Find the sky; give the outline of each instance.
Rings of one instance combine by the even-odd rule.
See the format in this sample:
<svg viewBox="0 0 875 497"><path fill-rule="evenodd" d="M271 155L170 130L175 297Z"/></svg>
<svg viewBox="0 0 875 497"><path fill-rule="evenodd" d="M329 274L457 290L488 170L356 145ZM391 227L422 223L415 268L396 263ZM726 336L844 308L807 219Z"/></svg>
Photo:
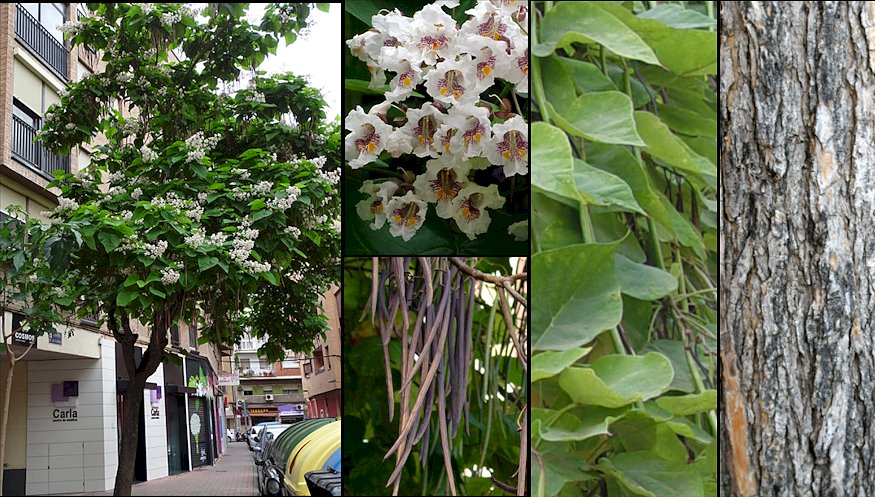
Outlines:
<svg viewBox="0 0 875 497"><path fill-rule="evenodd" d="M298 39L287 47L281 39L276 55L270 55L259 69L267 70L268 74L290 71L299 76L308 76L312 85L322 91L325 100L329 106L325 111L329 121L338 116L340 111L341 83L341 4L332 4L328 13L315 9L311 12L309 34ZM251 3L247 17L252 22L259 22L264 12L265 4Z"/></svg>

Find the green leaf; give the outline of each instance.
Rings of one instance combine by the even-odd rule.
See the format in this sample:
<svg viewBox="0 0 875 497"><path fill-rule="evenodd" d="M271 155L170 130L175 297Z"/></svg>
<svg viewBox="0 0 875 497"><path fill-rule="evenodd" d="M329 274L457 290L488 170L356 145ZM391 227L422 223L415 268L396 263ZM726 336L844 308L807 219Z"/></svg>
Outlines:
<svg viewBox="0 0 875 497"><path fill-rule="evenodd" d="M201 272L205 271L213 267L219 263L219 259L215 257L209 256L199 256L198 259L198 265Z"/></svg>
<svg viewBox="0 0 875 497"><path fill-rule="evenodd" d="M684 416L717 409L717 394L716 390L705 390L704 392L683 396L666 396L656 399L656 404L675 415Z"/></svg>
<svg viewBox="0 0 875 497"><path fill-rule="evenodd" d="M586 93L577 98L570 106L558 109L558 114L562 119L557 121L564 130L574 136L582 137L595 142L640 146L644 146L644 142L636 129L636 123L633 117L633 104L631 100L626 94L615 91L602 91L604 92Z"/></svg>
<svg viewBox="0 0 875 497"><path fill-rule="evenodd" d="M18 249L13 256L13 264L16 270L20 270L24 266L26 259L24 252Z"/></svg>
<svg viewBox="0 0 875 497"><path fill-rule="evenodd" d="M535 382L539 380L557 375L562 371L590 352L593 348L589 347L587 348L574 348L559 352L551 351L547 351L535 354L532 360L533 368L531 382Z"/></svg>
<svg viewBox="0 0 875 497"><path fill-rule="evenodd" d="M544 88L547 99L553 106L560 108L565 108L573 104L577 97L573 80L570 72L562 62L560 58L554 55L546 58L541 61L541 67L544 74L548 74L551 76L543 80Z"/></svg>
<svg viewBox="0 0 875 497"><path fill-rule="evenodd" d="M572 367L565 370L560 376L560 385L576 403L609 407L621 407L636 401L649 399L659 395L668 389L674 374L671 363L661 354L651 352L642 356L612 355L603 356L593 362L590 368Z"/></svg>
<svg viewBox="0 0 875 497"><path fill-rule="evenodd" d="M127 287L136 285L139 280L140 282L140 278L138 274L134 273L127 277L123 283L123 287Z"/></svg>
<svg viewBox="0 0 875 497"><path fill-rule="evenodd" d="M574 177L576 186L582 198L591 205L610 206L616 206L626 211L646 214L638 204L629 185L622 178L596 168L579 159L574 159Z"/></svg>
<svg viewBox="0 0 875 497"><path fill-rule="evenodd" d="M603 435L610 435L609 427L611 423L621 418L622 414L618 416L607 415L610 411L606 409L592 408L587 406L586 417L582 419L575 415L567 412L563 413L556 418L557 411L545 409L533 409L532 416L533 425L543 440L553 442L560 442L581 441ZM547 411L541 414L537 411ZM555 421L548 424L551 419Z"/></svg>
<svg viewBox="0 0 875 497"><path fill-rule="evenodd" d="M573 80L576 86L581 93L585 93L617 90L610 78L604 75L598 67L591 63L569 58L561 58L563 63L570 73Z"/></svg>
<svg viewBox="0 0 875 497"><path fill-rule="evenodd" d="M657 116L645 111L635 111L635 119L639 131L646 144L643 151L679 170L700 174L706 174L712 176L717 176L717 167L706 160L704 163L697 160L699 156L688 147L685 143L672 133L668 127ZM703 165L707 166L704 170Z"/></svg>
<svg viewBox="0 0 875 497"><path fill-rule="evenodd" d="M655 456L649 451L618 453L603 459L598 463L598 468L615 479L627 490L637 495L652 497L674 496L693 497L704 497L704 480L692 467L681 462L665 460Z"/></svg>
<svg viewBox="0 0 875 497"><path fill-rule="evenodd" d="M97 234L97 237L105 248L107 253L111 252L119 246L121 242L121 238L113 233L106 231L102 231Z"/></svg>
<svg viewBox="0 0 875 497"><path fill-rule="evenodd" d="M159 289L153 286L149 286L149 292L163 299L167 297L167 294Z"/></svg>
<svg viewBox="0 0 875 497"><path fill-rule="evenodd" d="M270 271L261 273L265 280L266 280L275 286L279 286L280 280L279 275L274 271Z"/></svg>
<svg viewBox="0 0 875 497"><path fill-rule="evenodd" d="M540 29L543 42L533 48L533 53L537 56L546 56L556 48L564 48L571 54L571 44L576 42L585 43L598 43L615 53L629 59L638 60L655 65L660 65L657 56L639 35L612 15L586 2L560 2L544 18Z"/></svg>
<svg viewBox="0 0 875 497"><path fill-rule="evenodd" d="M532 163L538 166L531 169L532 181L533 186L554 194L572 199L579 199L574 179L574 165L570 146L567 136L558 128L542 122L534 122L532 126L532 141L535 145L532 151Z"/></svg>
<svg viewBox="0 0 875 497"><path fill-rule="evenodd" d="M686 28L716 27L716 21L710 17L694 10L685 8L680 5L672 4L660 4L637 15L638 19L652 19L657 20L672 27L681 29Z"/></svg>
<svg viewBox="0 0 875 497"><path fill-rule="evenodd" d="M127 288L123 288L118 294L116 298L116 302L117 306L124 308L133 301L137 299L140 294L137 290L132 290Z"/></svg>
<svg viewBox="0 0 875 497"><path fill-rule="evenodd" d="M675 291L678 284L677 279L669 273L653 266L636 263L621 255L616 256L616 274L621 287L622 293L641 300L657 300Z"/></svg>
<svg viewBox="0 0 875 497"><path fill-rule="evenodd" d="M581 346L593 340L596 336L619 323L622 315L622 305L619 286L614 273L614 257L617 244L580 244L538 253L533 256L533 267L542 268L532 273L532 286L542 290L538 305L532 308L533 350L565 350Z"/></svg>
<svg viewBox="0 0 875 497"><path fill-rule="evenodd" d="M669 359L675 374L672 380L669 390L673 390L690 393L696 390L695 384L686 359L683 342L672 340L654 340L647 345L644 350L657 351Z"/></svg>

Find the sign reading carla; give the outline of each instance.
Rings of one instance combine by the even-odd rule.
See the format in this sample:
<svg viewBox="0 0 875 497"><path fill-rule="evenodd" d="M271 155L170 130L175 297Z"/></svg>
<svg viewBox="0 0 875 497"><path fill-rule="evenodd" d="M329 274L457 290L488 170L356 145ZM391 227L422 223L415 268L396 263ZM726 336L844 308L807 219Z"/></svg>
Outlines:
<svg viewBox="0 0 875 497"><path fill-rule="evenodd" d="M56 408L53 411L53 418L52 422L73 422L78 421L78 414L76 410L72 408L64 410Z"/></svg>

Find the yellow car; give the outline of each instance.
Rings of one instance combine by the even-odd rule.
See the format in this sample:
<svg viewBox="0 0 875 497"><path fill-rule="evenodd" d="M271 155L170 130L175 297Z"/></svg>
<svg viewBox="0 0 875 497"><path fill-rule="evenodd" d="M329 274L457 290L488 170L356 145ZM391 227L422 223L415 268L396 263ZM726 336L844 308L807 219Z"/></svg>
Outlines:
<svg viewBox="0 0 875 497"><path fill-rule="evenodd" d="M284 477L285 494L291 496L310 495L305 476L307 472L322 470L328 460L341 446L341 422L337 420L315 430L302 440L290 453Z"/></svg>

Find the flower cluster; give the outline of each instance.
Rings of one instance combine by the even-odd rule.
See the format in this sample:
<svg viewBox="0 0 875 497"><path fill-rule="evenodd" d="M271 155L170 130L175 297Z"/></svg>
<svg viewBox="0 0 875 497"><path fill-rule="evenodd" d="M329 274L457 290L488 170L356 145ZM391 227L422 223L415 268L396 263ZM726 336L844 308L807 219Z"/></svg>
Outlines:
<svg viewBox="0 0 875 497"><path fill-rule="evenodd" d="M188 161L199 162L205 157L207 153L215 147L219 140L219 136L215 135L207 137L203 132L198 132L184 141L188 149L188 153L187 157Z"/></svg>
<svg viewBox="0 0 875 497"><path fill-rule="evenodd" d="M377 231L389 220L389 233L409 241L423 224L432 203L439 218L451 219L470 240L487 231L491 221L487 209L499 209L506 204L496 185L477 185L472 178L476 170L498 167L502 171L480 176L485 179L491 176L501 182L510 177L528 174L528 125L521 115L513 113L510 101L502 101L498 110L489 103L494 85L501 84L518 94L528 94L528 62L527 3L501 0L479 0L475 7L466 11L468 19L460 25L443 9L459 6L458 0L438 0L407 18L398 10L372 16L373 29L346 41L354 56L366 63L371 73L371 87L382 89L386 83L386 71L394 73L383 101L366 112L360 105L346 117L345 151L349 166L356 169L375 162L383 153L395 158L410 154L428 160L425 172L403 182L393 180L377 183L368 179L360 190L367 197L357 204L357 214ZM418 86L431 100L412 105L402 102L413 97ZM404 117L390 120L388 114L391 108L402 110Z"/></svg>
<svg viewBox="0 0 875 497"><path fill-rule="evenodd" d="M77 36L84 28L84 23L80 21L68 21L55 27L64 34L73 37Z"/></svg>

